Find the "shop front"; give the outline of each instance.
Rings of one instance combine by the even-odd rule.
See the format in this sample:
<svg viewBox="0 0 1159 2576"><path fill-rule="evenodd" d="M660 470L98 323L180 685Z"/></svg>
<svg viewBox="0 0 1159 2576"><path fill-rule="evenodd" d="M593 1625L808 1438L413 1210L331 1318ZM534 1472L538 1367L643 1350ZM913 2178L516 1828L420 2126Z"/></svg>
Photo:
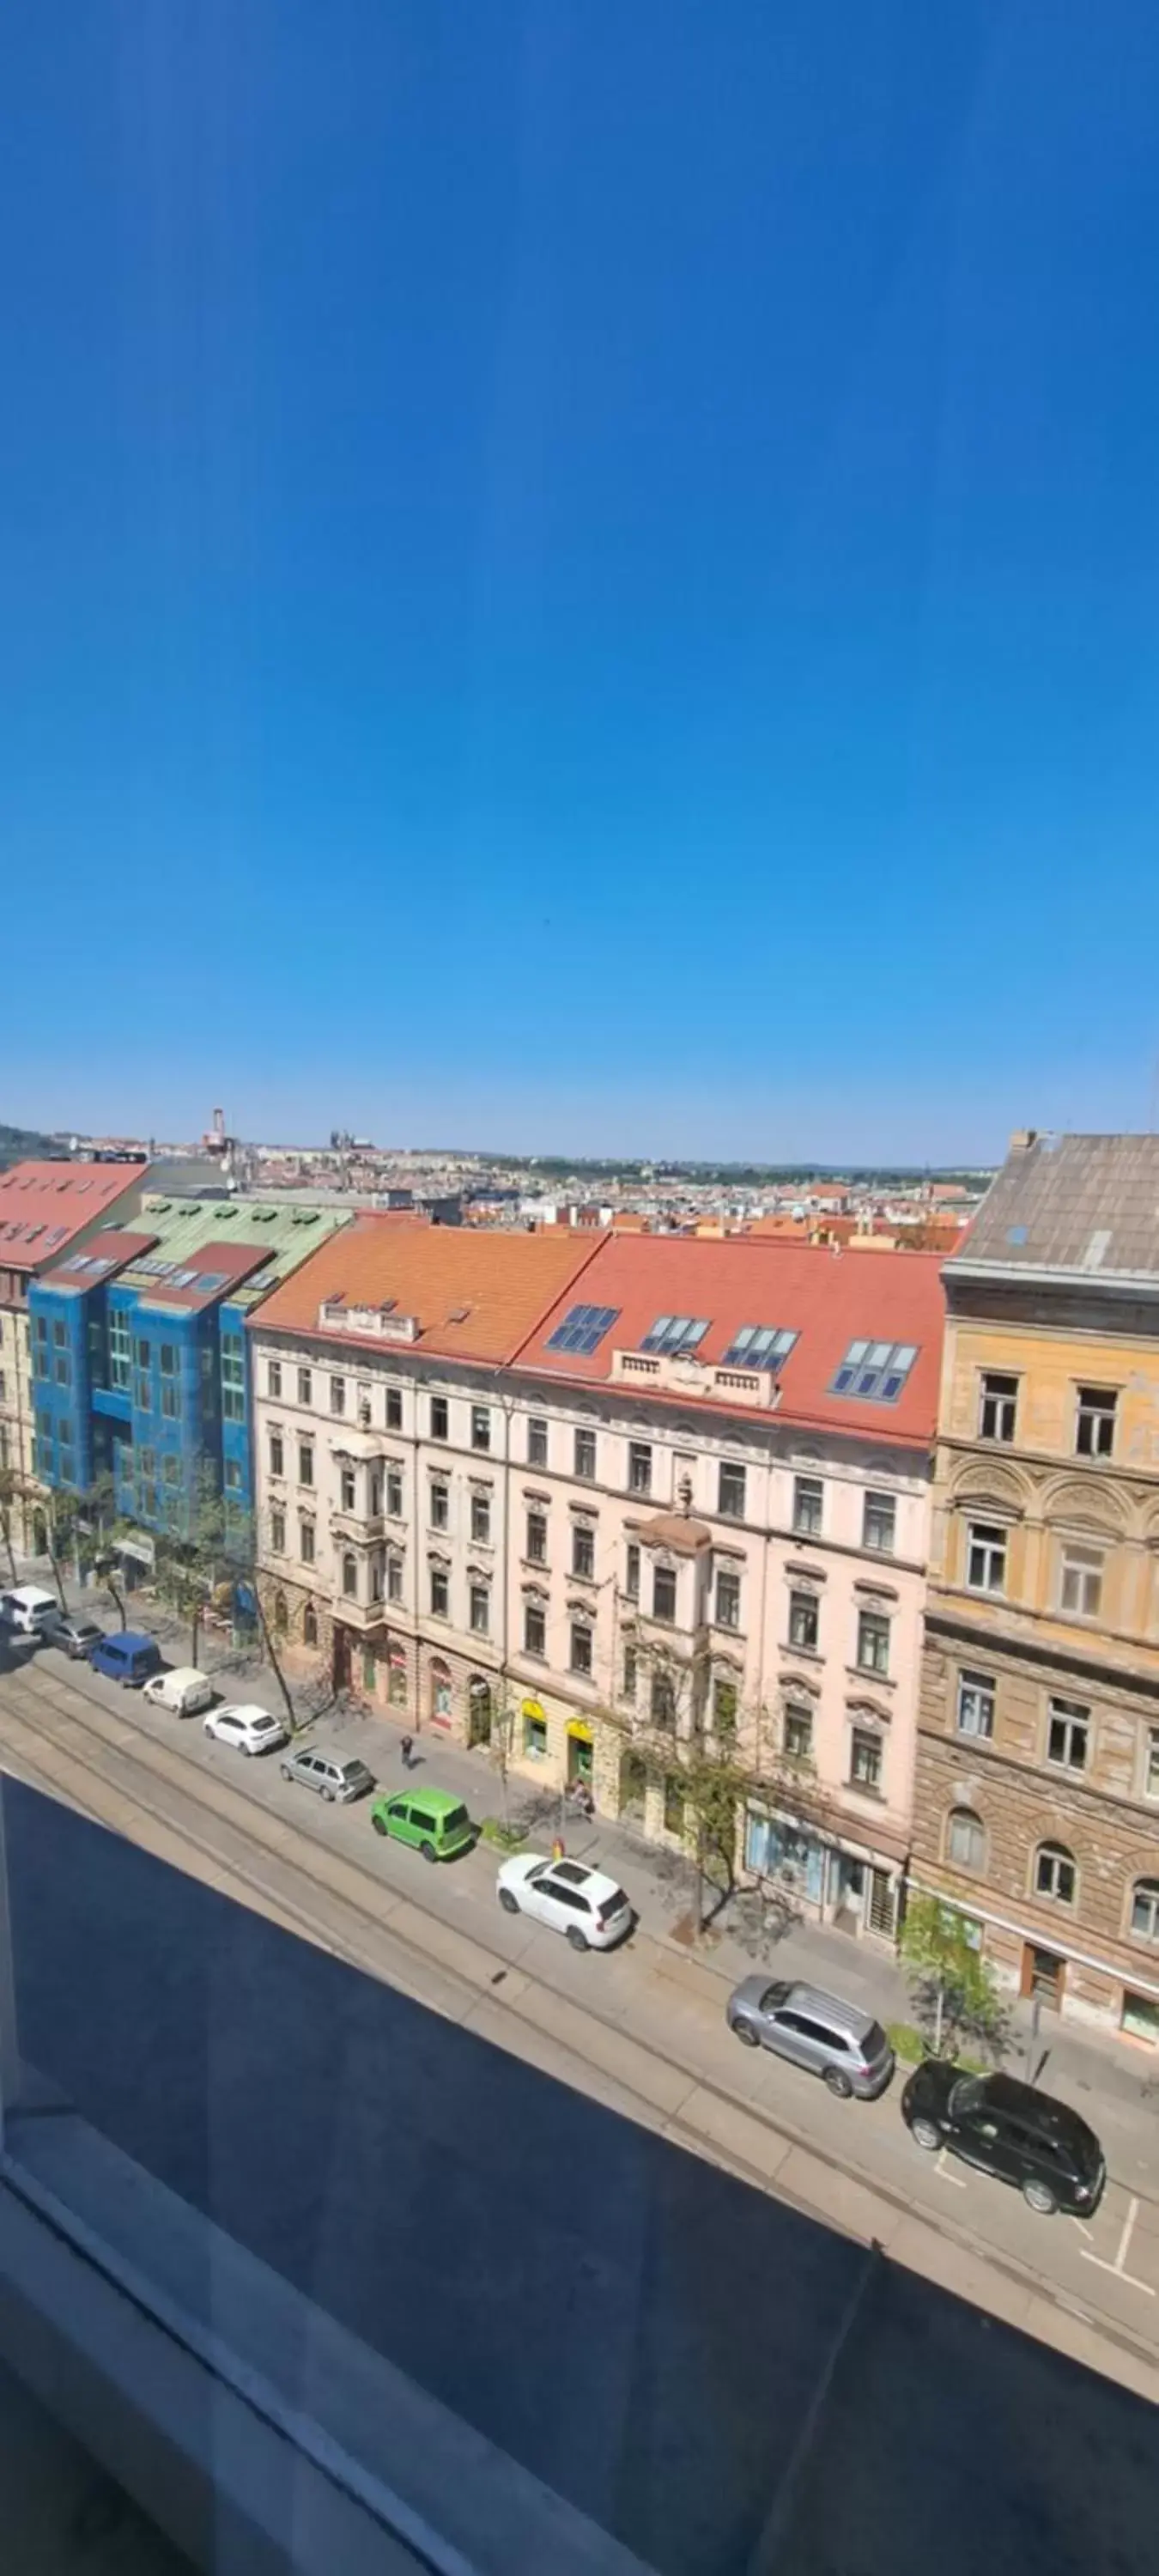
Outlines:
<svg viewBox="0 0 1159 2576"><path fill-rule="evenodd" d="M746 1817L744 1865L749 1872L816 1916L854 1934L870 1933L891 1941L895 1935L901 1874L899 1863L852 1844L829 1837L805 1822L750 1806Z"/></svg>
<svg viewBox="0 0 1159 2576"><path fill-rule="evenodd" d="M573 1719L568 1722L566 1730L567 1748L567 1784L569 1788L582 1785L590 1790L592 1786L594 1753L594 1736L590 1724L580 1719Z"/></svg>

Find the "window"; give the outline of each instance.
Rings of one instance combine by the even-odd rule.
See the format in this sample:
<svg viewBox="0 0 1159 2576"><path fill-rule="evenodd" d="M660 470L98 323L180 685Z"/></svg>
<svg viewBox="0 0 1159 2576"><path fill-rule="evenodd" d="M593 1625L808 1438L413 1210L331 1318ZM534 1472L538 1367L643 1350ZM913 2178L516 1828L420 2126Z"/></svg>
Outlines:
<svg viewBox="0 0 1159 2576"><path fill-rule="evenodd" d="M1064 1846L1049 1842L1041 1845L1035 1855L1034 1872L1034 1892L1070 1906L1075 1901L1076 1871L1073 1857Z"/></svg>
<svg viewBox="0 0 1159 2576"><path fill-rule="evenodd" d="M1003 1526L984 1523L972 1523L967 1525L966 1585L973 1591L1000 1595L1005 1591L1007 1534Z"/></svg>
<svg viewBox="0 0 1159 2576"><path fill-rule="evenodd" d="M661 1315L654 1323L639 1345L642 1351L671 1356L691 1354L698 1346L708 1329L708 1320L677 1316Z"/></svg>
<svg viewBox="0 0 1159 2576"><path fill-rule="evenodd" d="M879 1612L863 1609L858 1613L857 1660L858 1668L879 1676L888 1675L890 1647L890 1619Z"/></svg>
<svg viewBox="0 0 1159 2576"><path fill-rule="evenodd" d="M284 1441L281 1432L270 1432L268 1450L270 1475L281 1479L284 1475Z"/></svg>
<svg viewBox="0 0 1159 2576"><path fill-rule="evenodd" d="M489 1408L482 1405L473 1405L471 1409L471 1447L478 1451L489 1451L491 1446L491 1420Z"/></svg>
<svg viewBox="0 0 1159 2576"><path fill-rule="evenodd" d="M891 1495L879 1492L868 1492L864 1498L863 1521L863 1545L866 1550L892 1555L895 1548L896 1514L896 1499Z"/></svg>
<svg viewBox="0 0 1159 2576"><path fill-rule="evenodd" d="M794 1480L793 1509L793 1529L796 1534L804 1536L817 1536L821 1534L823 1515L823 1481L815 1476L797 1475Z"/></svg>
<svg viewBox="0 0 1159 2576"><path fill-rule="evenodd" d="M546 1515L538 1509L531 1509L527 1512L525 1539L525 1556L530 1563L542 1565L547 1563L547 1533L548 1527Z"/></svg>
<svg viewBox="0 0 1159 2576"><path fill-rule="evenodd" d="M312 1403L312 1373L308 1367L299 1367L297 1375L298 1404L308 1407Z"/></svg>
<svg viewBox="0 0 1159 2576"><path fill-rule="evenodd" d="M433 1440L446 1441L449 1436L449 1415L448 1400L442 1396L433 1396L430 1401L430 1435Z"/></svg>
<svg viewBox="0 0 1159 2576"><path fill-rule="evenodd" d="M715 1624L721 1628L736 1631L740 1629L741 1581L739 1573L731 1568L721 1568L716 1574L715 1601Z"/></svg>
<svg viewBox="0 0 1159 2576"><path fill-rule="evenodd" d="M385 1481L385 1507L387 1516L396 1518L401 1517L403 1510L403 1484L401 1468L388 1463Z"/></svg>
<svg viewBox="0 0 1159 2576"><path fill-rule="evenodd" d="M285 1554L286 1536L286 1518L284 1509L276 1507L270 1513L270 1536L272 1553Z"/></svg>
<svg viewBox="0 0 1159 2576"><path fill-rule="evenodd" d="M110 1387L127 1391L131 1382L131 1337L127 1319L123 1312L114 1312L109 1317L109 1359Z"/></svg>
<svg viewBox="0 0 1159 2576"><path fill-rule="evenodd" d="M654 1618L667 1624L675 1622L677 1597L677 1578L674 1568L657 1565L653 1571L653 1589L652 1614Z"/></svg>
<svg viewBox="0 0 1159 2576"><path fill-rule="evenodd" d="M341 1508L345 1513L353 1513L356 1505L356 1482L355 1473L352 1467L344 1466L341 1471L340 1484Z"/></svg>
<svg viewBox="0 0 1159 2576"><path fill-rule="evenodd" d="M524 1603L523 1642L525 1654L542 1659L546 1652L546 1615L541 1603L528 1601Z"/></svg>
<svg viewBox="0 0 1159 2576"><path fill-rule="evenodd" d="M175 1375L177 1366L175 1346L163 1343L160 1347L160 1368L162 1376L167 1376L171 1377Z"/></svg>
<svg viewBox="0 0 1159 2576"><path fill-rule="evenodd" d="M663 1821L665 1831L676 1836L683 1836L685 1825L685 1802L684 1787L679 1773L664 1775Z"/></svg>
<svg viewBox="0 0 1159 2576"><path fill-rule="evenodd" d="M572 1526L572 1574L583 1579L590 1580L594 1578L595 1551L595 1531L593 1525L577 1522Z"/></svg>
<svg viewBox="0 0 1159 2576"><path fill-rule="evenodd" d="M641 1561L641 1551L638 1542L628 1542L626 1547L625 1568L625 1593L630 1600L638 1601L640 1596Z"/></svg>
<svg viewBox="0 0 1159 2576"><path fill-rule="evenodd" d="M270 1359L267 1364L267 1393L271 1398L280 1399L282 1394L282 1370L280 1361Z"/></svg>
<svg viewBox="0 0 1159 2576"><path fill-rule="evenodd" d="M819 1636L819 1604L816 1594L796 1589L789 1593L789 1641L793 1646L808 1652L817 1652Z"/></svg>
<svg viewBox="0 0 1159 2576"><path fill-rule="evenodd" d="M1109 1458L1113 1452L1117 1399L1117 1391L1095 1387L1080 1386L1077 1391L1077 1406L1075 1444L1077 1454L1089 1458Z"/></svg>
<svg viewBox="0 0 1159 2576"><path fill-rule="evenodd" d="M530 1466L546 1467L548 1463L548 1424L546 1419L541 1417L531 1417L527 1426L527 1461Z"/></svg>
<svg viewBox="0 0 1159 2576"><path fill-rule="evenodd" d="M1159 1943L1159 1878L1136 1881L1133 1892L1131 1918L1132 1934L1154 1944Z"/></svg>
<svg viewBox="0 0 1159 2576"><path fill-rule="evenodd" d="M161 1410L163 1418L171 1420L180 1419L180 1390L177 1383L163 1380L161 1386Z"/></svg>
<svg viewBox="0 0 1159 2576"><path fill-rule="evenodd" d="M403 1594L403 1561L397 1552L392 1550L387 1553L385 1566L386 1578L386 1597L393 1602L401 1601Z"/></svg>
<svg viewBox="0 0 1159 2576"><path fill-rule="evenodd" d="M954 1808L949 1815L946 1837L946 1855L949 1862L963 1869L977 1873L985 1873L988 1860L988 1842L986 1830L980 1818L969 1808Z"/></svg>
<svg viewBox="0 0 1159 2576"><path fill-rule="evenodd" d="M312 1602L307 1602L303 1614L303 1641L307 1646L316 1647L318 1640L318 1621L316 1608Z"/></svg>
<svg viewBox="0 0 1159 2576"><path fill-rule="evenodd" d="M736 1682L727 1676L718 1676L714 1679L712 1693L712 1720L714 1731L723 1744L731 1745L735 1741L738 1713L738 1692Z"/></svg>
<svg viewBox="0 0 1159 2576"><path fill-rule="evenodd" d="M55 1383L66 1387L72 1384L72 1368L71 1357L66 1353L55 1358L54 1371ZM144 1398L138 1397L142 1409L149 1409L149 1380L139 1380L139 1387L143 1386L145 1390Z"/></svg>
<svg viewBox="0 0 1159 2576"><path fill-rule="evenodd" d="M483 1635L488 1634L490 1594L488 1584L477 1580L471 1582L469 1589L469 1622L472 1632Z"/></svg>
<svg viewBox="0 0 1159 2576"><path fill-rule="evenodd" d="M223 1332L221 1338L222 1415L224 1420L241 1421L245 1419L245 1364L243 1339L239 1333Z"/></svg>
<svg viewBox="0 0 1159 2576"><path fill-rule="evenodd" d="M342 1557L342 1589L345 1597L356 1598L358 1590L358 1571L357 1560L353 1552L345 1551Z"/></svg>
<svg viewBox="0 0 1159 2576"><path fill-rule="evenodd" d="M570 1625L570 1668L573 1673L586 1677L591 1675L593 1667L593 1632L589 1622L574 1618Z"/></svg>
<svg viewBox="0 0 1159 2576"><path fill-rule="evenodd" d="M446 1530L449 1525L449 1485L440 1479L432 1479L429 1485L428 1506L429 1527L438 1530Z"/></svg>
<svg viewBox="0 0 1159 2576"><path fill-rule="evenodd" d="M224 1489L227 1494L236 1494L242 1490L243 1479L241 1462L235 1458L227 1458L224 1462Z"/></svg>
<svg viewBox="0 0 1159 2576"><path fill-rule="evenodd" d="M876 1792L880 1790L882 1767L882 1748L879 1736L867 1728L854 1726L851 1731L850 1762L850 1785L863 1791Z"/></svg>
<svg viewBox="0 0 1159 2576"><path fill-rule="evenodd" d="M633 1440L629 1445L629 1489L632 1493L643 1496L650 1496L652 1484L652 1450L650 1444Z"/></svg>
<svg viewBox="0 0 1159 2576"><path fill-rule="evenodd" d="M446 1568L433 1564L429 1570L429 1593L430 1611L433 1616L444 1618L449 1615L449 1580Z"/></svg>
<svg viewBox="0 0 1159 2576"><path fill-rule="evenodd" d="M896 1403L918 1354L918 1346L861 1340L852 1342L832 1382L831 1391L843 1396L882 1403Z"/></svg>
<svg viewBox="0 0 1159 2576"><path fill-rule="evenodd" d="M330 1382L330 1407L332 1414L340 1416L345 1413L346 1399L346 1385L344 1376L333 1375Z"/></svg>
<svg viewBox="0 0 1159 2576"><path fill-rule="evenodd" d="M288 1632L289 1622L287 1604L284 1594L280 1592L274 1596L273 1611L273 1624L277 1634L284 1637Z"/></svg>
<svg viewBox="0 0 1159 2576"><path fill-rule="evenodd" d="M632 1644L624 1647L622 1675L622 1697L628 1704L633 1704L636 1698L638 1675L638 1660L637 1649Z"/></svg>
<svg viewBox="0 0 1159 2576"><path fill-rule="evenodd" d="M728 1348L720 1365L778 1371L798 1337L796 1331L760 1325L746 1325L738 1333Z"/></svg>
<svg viewBox="0 0 1159 2576"><path fill-rule="evenodd" d="M1019 1382L1016 1376L983 1371L980 1388L979 1437L993 1442L1010 1443L1015 1439L1018 1386Z"/></svg>
<svg viewBox="0 0 1159 2576"><path fill-rule="evenodd" d="M1087 1766L1090 1732L1090 1712L1088 1707L1063 1699L1051 1698L1048 1709L1047 1758L1049 1763L1074 1771L1084 1771Z"/></svg>
<svg viewBox="0 0 1159 2576"><path fill-rule="evenodd" d="M308 1441L300 1441L298 1447L298 1481L301 1486L311 1487L314 1481L314 1453L313 1444Z"/></svg>
<svg viewBox="0 0 1159 2576"><path fill-rule="evenodd" d="M572 1306L548 1339L546 1348L590 1356L618 1316L620 1310L607 1307L580 1304Z"/></svg>
<svg viewBox="0 0 1159 2576"><path fill-rule="evenodd" d="M719 1516L737 1520L744 1520L746 1507L746 1472L744 1466L721 1462L719 1472L718 1509Z"/></svg>
<svg viewBox="0 0 1159 2576"><path fill-rule="evenodd" d="M807 1706L795 1702L787 1707L784 1714L783 1733L784 1753L790 1761L806 1763L813 1760L813 1711Z"/></svg>
<svg viewBox="0 0 1159 2576"><path fill-rule="evenodd" d="M383 1494L383 1483L381 1471L375 1468L370 1471L368 1483L369 1498L368 1503L369 1516L373 1521L382 1516Z"/></svg>
<svg viewBox="0 0 1159 2576"><path fill-rule="evenodd" d="M526 1759L539 1760L546 1758L548 1748L548 1736L547 1723L544 1716L525 1709L523 1726L524 1752Z"/></svg>
<svg viewBox="0 0 1159 2576"><path fill-rule="evenodd" d="M431 1665L431 1696L432 1716L441 1719L449 1718L452 1710L452 1676L447 1666L439 1660Z"/></svg>
<svg viewBox="0 0 1159 2576"><path fill-rule="evenodd" d="M993 1734L995 1709L996 1685L993 1677L975 1672L964 1671L959 1674L956 1719L957 1730L961 1735L988 1740Z"/></svg>
<svg viewBox="0 0 1159 2576"><path fill-rule="evenodd" d="M594 1431L587 1429L577 1429L574 1436L574 1473L577 1479L591 1481L595 1479L597 1470L596 1437Z"/></svg>
<svg viewBox="0 0 1159 2576"><path fill-rule="evenodd" d="M299 1552L301 1561L306 1564L313 1564L315 1560L315 1530L312 1520L302 1518L299 1524Z"/></svg>
<svg viewBox="0 0 1159 2576"><path fill-rule="evenodd" d="M147 1338L137 1340L136 1351L137 1365L139 1369L148 1370L151 1364L151 1345ZM66 1338L63 1325L54 1322L53 1333L54 1343L59 1347L63 1346Z"/></svg>
<svg viewBox="0 0 1159 2576"><path fill-rule="evenodd" d="M489 1544L491 1536L491 1502L489 1494L473 1490L471 1497L470 1523L472 1540L482 1544Z"/></svg>
<svg viewBox="0 0 1159 2576"><path fill-rule="evenodd" d="M1076 1617L1097 1618L1101 1608L1104 1556L1101 1550L1066 1542L1061 1551L1060 1607Z"/></svg>
<svg viewBox="0 0 1159 2576"><path fill-rule="evenodd" d="M1159 1728L1150 1728L1148 1732L1145 1749L1144 1780L1144 1795L1152 1799L1159 1799Z"/></svg>
<svg viewBox="0 0 1159 2576"><path fill-rule="evenodd" d="M674 1677L669 1671L661 1668L653 1670L651 1679L650 1702L651 1721L658 1727L674 1728L676 1720L676 1691Z"/></svg>

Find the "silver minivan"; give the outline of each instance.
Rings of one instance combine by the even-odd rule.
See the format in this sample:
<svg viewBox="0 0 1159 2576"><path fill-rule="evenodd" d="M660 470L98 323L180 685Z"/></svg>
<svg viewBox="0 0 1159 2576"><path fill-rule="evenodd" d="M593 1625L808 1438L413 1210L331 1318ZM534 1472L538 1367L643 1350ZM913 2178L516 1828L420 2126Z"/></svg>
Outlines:
<svg viewBox="0 0 1159 2576"><path fill-rule="evenodd" d="M280 1764L282 1777L313 1789L327 1802L349 1803L369 1793L377 1785L373 1775L359 1757L343 1755L335 1750L313 1746L296 1750L285 1757Z"/></svg>
<svg viewBox="0 0 1159 2576"><path fill-rule="evenodd" d="M725 2015L737 2038L750 2047L761 2046L820 2077L835 2096L873 2099L886 2089L894 2070L894 2053L880 2025L867 2012L804 1982L775 1981L758 1974L743 1979L729 1997Z"/></svg>

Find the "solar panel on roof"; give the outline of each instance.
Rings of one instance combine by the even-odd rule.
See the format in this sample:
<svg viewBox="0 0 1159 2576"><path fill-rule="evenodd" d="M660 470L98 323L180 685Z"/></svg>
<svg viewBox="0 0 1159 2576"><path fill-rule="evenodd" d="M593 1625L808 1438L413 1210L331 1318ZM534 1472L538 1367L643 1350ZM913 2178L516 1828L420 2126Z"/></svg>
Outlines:
<svg viewBox="0 0 1159 2576"><path fill-rule="evenodd" d="M594 1352L611 1325L616 1321L621 1309L579 1303L571 1308L547 1340L546 1348L586 1356Z"/></svg>

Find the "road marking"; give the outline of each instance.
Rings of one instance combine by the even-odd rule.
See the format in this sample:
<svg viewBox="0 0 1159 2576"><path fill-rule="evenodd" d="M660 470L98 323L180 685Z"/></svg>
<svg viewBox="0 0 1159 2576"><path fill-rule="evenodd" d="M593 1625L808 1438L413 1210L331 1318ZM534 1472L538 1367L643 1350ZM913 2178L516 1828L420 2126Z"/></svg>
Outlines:
<svg viewBox="0 0 1159 2576"><path fill-rule="evenodd" d="M937 2156L933 2170L940 2178L958 2188L966 2188L966 2179L950 2169L946 2163L947 2149L943 2148Z"/></svg>
<svg viewBox="0 0 1159 2576"><path fill-rule="evenodd" d="M1113 2261L1106 2260L1086 2248L1080 2249L1081 2257L1147 2295L1155 2295L1154 2287L1127 2273L1125 2267L1126 2259L1139 2209L1139 2198L1133 2195L1130 2199L1117 2253Z"/></svg>

